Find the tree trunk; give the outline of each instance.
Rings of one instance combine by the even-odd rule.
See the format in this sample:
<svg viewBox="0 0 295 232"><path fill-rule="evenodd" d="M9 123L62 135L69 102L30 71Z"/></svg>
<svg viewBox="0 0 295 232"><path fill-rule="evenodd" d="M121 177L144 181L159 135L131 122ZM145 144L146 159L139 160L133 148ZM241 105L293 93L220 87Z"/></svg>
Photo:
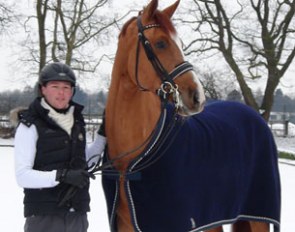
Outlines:
<svg viewBox="0 0 295 232"><path fill-rule="evenodd" d="M44 66L45 66L46 62L46 54L47 56L46 50L47 46L46 43L45 26L45 22L47 10L47 2L49 1L44 1L44 4L42 0L37 0L36 8L37 14L38 24L39 42L39 73Z"/></svg>

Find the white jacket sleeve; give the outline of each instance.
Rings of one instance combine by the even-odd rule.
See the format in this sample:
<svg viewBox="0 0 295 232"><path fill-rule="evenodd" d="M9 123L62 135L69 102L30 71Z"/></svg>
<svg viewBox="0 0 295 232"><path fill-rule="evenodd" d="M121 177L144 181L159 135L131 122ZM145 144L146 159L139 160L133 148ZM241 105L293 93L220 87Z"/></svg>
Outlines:
<svg viewBox="0 0 295 232"><path fill-rule="evenodd" d="M106 137L102 136L98 134L97 134L95 141L90 144L87 145L86 150L86 159L88 162L88 166L91 166L92 164L96 164L100 158L105 148L106 142Z"/></svg>
<svg viewBox="0 0 295 232"><path fill-rule="evenodd" d="M38 137L36 128L33 124L29 127L22 124L20 124L17 129L15 136L14 143L15 149L14 147L15 165L15 172L16 178L18 185L24 188L49 188L54 187L60 183L55 180L56 174L56 170L50 171L39 171L33 169L36 152L36 144Z"/></svg>

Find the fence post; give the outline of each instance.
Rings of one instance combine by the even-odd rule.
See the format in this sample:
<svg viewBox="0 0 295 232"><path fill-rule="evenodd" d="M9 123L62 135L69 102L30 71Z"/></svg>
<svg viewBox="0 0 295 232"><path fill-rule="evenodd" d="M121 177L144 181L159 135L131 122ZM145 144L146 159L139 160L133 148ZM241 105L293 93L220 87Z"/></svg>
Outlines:
<svg viewBox="0 0 295 232"><path fill-rule="evenodd" d="M287 137L289 133L288 130L288 128L289 120L285 120L284 123L284 137Z"/></svg>

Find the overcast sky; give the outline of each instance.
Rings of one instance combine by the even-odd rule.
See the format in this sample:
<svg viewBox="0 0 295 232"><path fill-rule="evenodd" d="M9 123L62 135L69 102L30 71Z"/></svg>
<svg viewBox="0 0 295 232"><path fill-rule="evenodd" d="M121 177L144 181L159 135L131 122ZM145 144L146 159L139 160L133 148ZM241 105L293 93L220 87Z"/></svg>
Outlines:
<svg viewBox="0 0 295 232"><path fill-rule="evenodd" d="M21 67L16 67L13 63L15 57L20 51L15 51L15 48L12 47L10 41L5 41L5 37L1 36L0 51L1 54L0 59L0 92L9 89L14 89L21 88L27 85L34 85L33 80L24 78L26 75L22 72ZM114 8L118 10L129 8L130 9L139 10L149 2L149 0L112 0ZM292 65L289 70L287 74L282 79L280 87L283 89L284 93L292 93L295 97L295 65ZM86 81L84 82L80 82L81 87L90 90L94 86L98 86L99 84L92 81ZM175 2L175 0L163 0L158 2L161 9ZM26 11L32 10L32 6L28 5L29 0L22 0L18 2L26 2L23 8L24 13ZM110 62L106 62L104 65L106 75L110 75L111 71L111 66ZM181 0L180 7L185 4L189 4L189 0ZM114 53L116 49L116 44L111 48L106 48L113 50ZM257 86L256 82L254 86ZM228 1L233 1L231 0L225 0ZM264 86L261 87L264 89ZM118 32L119 35L119 29Z"/></svg>
<svg viewBox="0 0 295 232"><path fill-rule="evenodd" d="M14 37L13 41L12 43L9 37L8 39L4 36L0 36L0 47L0 92L10 89L14 90L15 89L22 88L27 85L33 85L37 78L34 79L30 78L24 78L26 73L22 73L21 67L15 67L15 61L17 56L20 51L16 51L16 48L13 47L12 44L17 36ZM119 11L131 9L137 10L141 10L150 0L123 0L125 1L117 0L111 0L115 11ZM27 0L19 0L17 4L22 4L22 12L32 12L33 8L33 1ZM88 89L99 84L95 83L89 83L89 81L81 81L80 85L84 88ZM159 7L167 6L170 4L176 2L173 0L163 0L159 2ZM106 75L111 73L111 65L109 62L105 62L102 68L106 70ZM110 48L105 48L112 50L113 53L115 53L116 47L116 43L114 43L114 46ZM119 29L118 32L119 35Z"/></svg>

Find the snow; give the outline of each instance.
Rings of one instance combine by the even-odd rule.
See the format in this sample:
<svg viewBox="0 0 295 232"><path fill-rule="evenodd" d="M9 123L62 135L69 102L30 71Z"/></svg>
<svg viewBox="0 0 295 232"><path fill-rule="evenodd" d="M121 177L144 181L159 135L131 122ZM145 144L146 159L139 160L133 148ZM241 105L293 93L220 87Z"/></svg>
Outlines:
<svg viewBox="0 0 295 232"><path fill-rule="evenodd" d="M14 166L13 147L0 147L0 160L1 170L0 181L1 185L0 198L0 231L13 232L18 232L23 231L24 220L23 215L23 193L22 189L17 184L15 180L14 170ZM101 176L97 176L96 180L92 180L90 189L91 195L91 211L88 215L89 221L89 227L88 232L96 232L94 231L109 232L107 213L104 197L101 185ZM13 144L13 140L4 140L0 139L0 144L11 145Z"/></svg>
<svg viewBox="0 0 295 232"><path fill-rule="evenodd" d="M290 153L295 155L295 137L285 137L287 138L281 137L275 137L276 145L277 143L279 151L286 152Z"/></svg>
<svg viewBox="0 0 295 232"><path fill-rule="evenodd" d="M0 160L1 170L0 181L1 185L0 198L0 204L1 208L0 213L0 231L15 232L23 231L24 220L23 215L23 206L22 202L23 198L23 193L21 188L17 186L14 175L14 170L13 147L0 147ZM295 166L283 163L279 164L281 174L282 194L282 205L281 232L295 232L295 223L293 222L295 213ZM88 215L89 223L89 227L88 232L94 232L98 231L105 232L109 231L106 207L104 197L101 185L101 177L97 176L96 180L92 181L90 190L91 196L91 211ZM280 139L276 138L279 150L287 150L292 151L295 155L294 138L291 138L289 142L287 139ZM0 139L0 145L13 144L13 140L6 140ZM295 165L295 162L288 162L294 165Z"/></svg>
<svg viewBox="0 0 295 232"><path fill-rule="evenodd" d="M285 125L282 123L275 123L270 126L275 135L279 136L283 136L284 135L284 131ZM293 137L295 137L295 124L294 124L290 122L288 124L288 136Z"/></svg>

